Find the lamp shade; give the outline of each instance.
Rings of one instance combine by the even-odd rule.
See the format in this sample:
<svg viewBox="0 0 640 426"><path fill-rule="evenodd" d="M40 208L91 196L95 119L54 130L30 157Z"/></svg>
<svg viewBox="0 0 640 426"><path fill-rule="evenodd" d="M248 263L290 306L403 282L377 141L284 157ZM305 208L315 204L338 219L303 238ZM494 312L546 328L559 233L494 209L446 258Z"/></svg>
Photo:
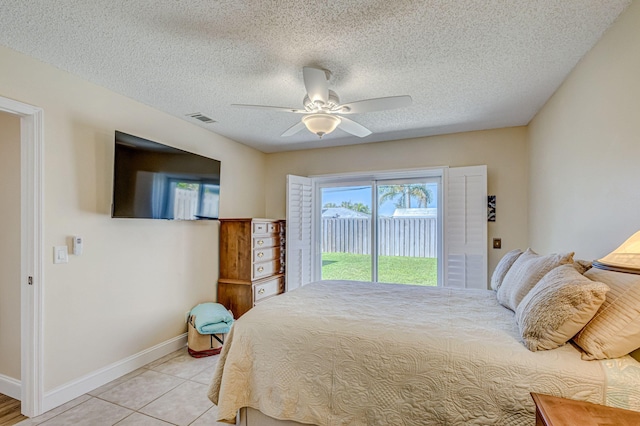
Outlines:
<svg viewBox="0 0 640 426"><path fill-rule="evenodd" d="M327 114L323 114L320 113L308 115L302 118L302 121L310 132L317 134L321 138L326 134L328 134L335 130L341 121L339 117L333 115Z"/></svg>
<svg viewBox="0 0 640 426"><path fill-rule="evenodd" d="M640 231L638 231L628 239L620 246L615 250L601 259L593 262L593 266L598 268L623 272L640 274Z"/></svg>

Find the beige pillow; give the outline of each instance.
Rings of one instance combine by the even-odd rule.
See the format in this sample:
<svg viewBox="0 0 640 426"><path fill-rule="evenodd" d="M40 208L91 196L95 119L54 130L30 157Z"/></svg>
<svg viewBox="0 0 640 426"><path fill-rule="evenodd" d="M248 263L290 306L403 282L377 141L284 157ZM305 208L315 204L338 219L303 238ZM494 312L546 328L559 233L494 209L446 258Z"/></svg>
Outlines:
<svg viewBox="0 0 640 426"><path fill-rule="evenodd" d="M497 293L497 299L500 304L514 311L520 302L526 295L538 282L547 273L553 269L563 264L568 264L573 262L573 252L562 254L552 254L544 256L539 255L529 248L514 262L514 263L507 273Z"/></svg>
<svg viewBox="0 0 640 426"><path fill-rule="evenodd" d="M640 275L617 272L592 268L583 275L594 281L603 282L611 288L604 302L592 320L574 337L573 341L585 351L581 358L587 360L617 358L640 348Z"/></svg>
<svg viewBox="0 0 640 426"><path fill-rule="evenodd" d="M497 291L501 285L503 281L505 276L513 264L523 252L519 249L515 249L508 252L503 256L497 265L492 275L490 284L492 290Z"/></svg>
<svg viewBox="0 0 640 426"><path fill-rule="evenodd" d="M591 261L576 259L573 264L575 268L579 273L583 274L590 269L591 269L592 265L592 261Z"/></svg>
<svg viewBox="0 0 640 426"><path fill-rule="evenodd" d="M546 274L522 300L515 311L515 315L525 346L532 351L553 349L563 345L584 327L593 317L604 301L609 287L602 283L593 281L585 277L570 264L557 267Z"/></svg>

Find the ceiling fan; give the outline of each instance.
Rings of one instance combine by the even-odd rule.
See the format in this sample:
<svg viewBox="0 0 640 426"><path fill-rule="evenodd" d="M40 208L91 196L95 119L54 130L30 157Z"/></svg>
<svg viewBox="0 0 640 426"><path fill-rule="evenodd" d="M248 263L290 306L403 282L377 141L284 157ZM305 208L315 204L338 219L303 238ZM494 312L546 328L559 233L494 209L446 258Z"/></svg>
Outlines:
<svg viewBox="0 0 640 426"><path fill-rule="evenodd" d="M303 100L304 109L256 105L235 104L231 106L244 108L261 109L299 114L304 115L300 122L287 129L281 136L285 137L293 135L306 128L320 137L330 133L338 127L351 134L360 137L366 137L372 133L369 129L343 115L385 110L409 106L413 100L407 95L368 99L344 104L340 104L338 95L333 91L328 89L328 80L331 72L325 70L311 67L303 67L303 75L304 83L307 93Z"/></svg>

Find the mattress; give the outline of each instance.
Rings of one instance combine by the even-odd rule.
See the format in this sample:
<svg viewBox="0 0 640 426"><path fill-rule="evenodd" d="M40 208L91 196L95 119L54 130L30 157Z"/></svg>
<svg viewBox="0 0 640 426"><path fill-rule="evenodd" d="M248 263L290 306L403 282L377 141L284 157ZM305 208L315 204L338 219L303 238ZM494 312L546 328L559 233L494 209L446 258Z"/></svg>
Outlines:
<svg viewBox="0 0 640 426"><path fill-rule="evenodd" d="M534 425L535 417L530 391L621 407L640 411L640 364L629 356L608 361L582 361L579 349L569 344L550 351L529 352L521 343L513 312L498 304L493 291L440 288L347 281L319 281L267 301L255 307L238 320L227 337L210 388L209 397L218 406L219 420L234 421L238 410L249 406L273 418L317 425L386 425L459 424Z"/></svg>

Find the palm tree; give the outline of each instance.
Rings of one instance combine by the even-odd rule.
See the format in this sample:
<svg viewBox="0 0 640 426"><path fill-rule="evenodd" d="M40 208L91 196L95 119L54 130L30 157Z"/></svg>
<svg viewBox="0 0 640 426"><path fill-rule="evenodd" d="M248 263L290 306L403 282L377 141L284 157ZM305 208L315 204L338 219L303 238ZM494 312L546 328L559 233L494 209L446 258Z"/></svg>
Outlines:
<svg viewBox="0 0 640 426"><path fill-rule="evenodd" d="M372 214L369 206L360 202L351 204L351 202L350 201L350 206L346 208L348 208L357 212L368 214Z"/></svg>
<svg viewBox="0 0 640 426"><path fill-rule="evenodd" d="M367 214L371 214L371 210L369 206L360 202L355 203L350 200L348 201L342 201L339 206L333 202L324 204L323 208L335 208L340 207L345 208L350 210Z"/></svg>
<svg viewBox="0 0 640 426"><path fill-rule="evenodd" d="M379 206L388 201L396 201L396 207L401 207L405 206L410 207L410 197L407 197L405 185L387 185L379 187Z"/></svg>
<svg viewBox="0 0 640 426"><path fill-rule="evenodd" d="M426 207L432 201L433 197L432 191L428 188L426 184L408 184L404 185L386 185L381 187L379 191L379 203L382 204L388 201L395 201L396 208L411 208L411 203L412 199L417 201L418 205L417 207Z"/></svg>
<svg viewBox="0 0 640 426"><path fill-rule="evenodd" d="M426 208L431 201L432 201L433 197L432 191L428 188L426 184L412 184L408 185L409 189L409 194L414 198L418 200L418 207Z"/></svg>
<svg viewBox="0 0 640 426"><path fill-rule="evenodd" d="M371 213L369 206L359 202L358 203L354 203L350 200L348 201L342 201L341 206L341 207L354 211L368 214L372 214Z"/></svg>

